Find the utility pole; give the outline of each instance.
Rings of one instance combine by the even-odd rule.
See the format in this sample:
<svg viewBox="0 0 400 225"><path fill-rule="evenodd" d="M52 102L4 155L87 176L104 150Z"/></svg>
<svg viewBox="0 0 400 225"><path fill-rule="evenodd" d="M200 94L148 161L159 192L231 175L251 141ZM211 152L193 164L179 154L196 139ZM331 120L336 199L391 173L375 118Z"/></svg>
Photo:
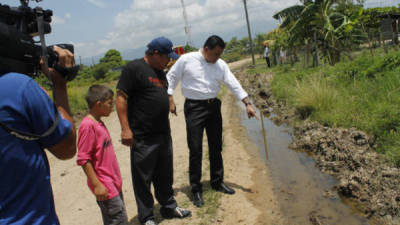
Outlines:
<svg viewBox="0 0 400 225"><path fill-rule="evenodd" d="M251 34L249 21L248 16L247 5L246 0L243 0L245 12L246 17L247 27L249 39L250 47L252 58L252 63L253 67L255 65L255 61L253 49L252 39Z"/></svg>
<svg viewBox="0 0 400 225"><path fill-rule="evenodd" d="M183 9L183 15L185 23L185 28L184 26L185 33L187 37L187 45L192 46L193 46L193 44L191 38L191 26L189 24L187 16L186 9L184 2L184 0L181 0L181 4Z"/></svg>

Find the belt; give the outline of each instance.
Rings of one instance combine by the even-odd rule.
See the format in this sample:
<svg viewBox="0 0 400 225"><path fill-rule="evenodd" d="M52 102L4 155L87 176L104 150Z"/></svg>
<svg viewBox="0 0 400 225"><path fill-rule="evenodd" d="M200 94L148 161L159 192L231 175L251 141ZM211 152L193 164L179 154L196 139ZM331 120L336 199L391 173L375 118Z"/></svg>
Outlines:
<svg viewBox="0 0 400 225"><path fill-rule="evenodd" d="M186 98L187 101L193 102L208 103L212 103L217 101L218 99L219 98L204 99L198 100L194 99L190 99Z"/></svg>

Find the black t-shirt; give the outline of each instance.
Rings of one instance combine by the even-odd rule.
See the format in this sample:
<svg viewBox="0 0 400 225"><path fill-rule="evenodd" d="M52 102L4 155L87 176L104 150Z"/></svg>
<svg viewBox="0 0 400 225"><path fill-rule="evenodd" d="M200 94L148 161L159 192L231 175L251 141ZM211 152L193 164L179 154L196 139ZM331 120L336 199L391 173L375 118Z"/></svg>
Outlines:
<svg viewBox="0 0 400 225"><path fill-rule="evenodd" d="M128 95L128 118L130 126L135 136L139 137L148 136L149 134L166 133L170 133L169 118L169 100L167 90L167 82L165 73L162 71L154 69L141 58L128 63L122 71L120 79L117 85L117 89L120 89Z"/></svg>

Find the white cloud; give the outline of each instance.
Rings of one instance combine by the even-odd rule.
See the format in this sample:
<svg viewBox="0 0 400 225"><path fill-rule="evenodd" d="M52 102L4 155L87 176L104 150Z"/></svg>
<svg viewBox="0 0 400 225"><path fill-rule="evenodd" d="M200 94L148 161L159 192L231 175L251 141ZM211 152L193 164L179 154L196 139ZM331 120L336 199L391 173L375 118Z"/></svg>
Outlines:
<svg viewBox="0 0 400 225"><path fill-rule="evenodd" d="M55 15L52 16L52 24L54 25L59 24L57 25L62 24L66 24L67 20L69 20L71 17L70 13L66 13L64 18L60 17L59 17Z"/></svg>
<svg viewBox="0 0 400 225"><path fill-rule="evenodd" d="M113 29L103 39L93 43L88 43L82 47L82 52L86 52L88 56L103 53L112 48L121 50L142 47L146 45L150 40L158 36L165 36L169 38L176 44L184 44L186 40L184 29L185 24L183 18L183 14L180 1L176 0L133 0L129 8L116 15L113 19ZM194 44L199 48L203 43L209 34L215 34L223 36L241 28L247 34L244 9L243 0L207 0L203 1L197 0L185 0L187 14L192 33L192 39L199 40ZM249 18L252 25L252 33L259 32L268 32L277 21L272 18L273 14L282 9L299 3L299 0L248 0L247 5L249 13ZM97 0L87 0L94 4ZM230 37L224 41L230 41Z"/></svg>
<svg viewBox="0 0 400 225"><path fill-rule="evenodd" d="M100 0L87 0L88 2L100 8L106 8L106 4Z"/></svg>

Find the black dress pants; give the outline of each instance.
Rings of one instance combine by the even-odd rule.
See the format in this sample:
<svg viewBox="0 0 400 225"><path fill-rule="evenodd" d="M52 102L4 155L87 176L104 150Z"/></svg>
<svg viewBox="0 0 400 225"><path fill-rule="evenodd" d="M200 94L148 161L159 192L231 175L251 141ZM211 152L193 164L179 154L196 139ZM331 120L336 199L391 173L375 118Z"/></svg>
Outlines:
<svg viewBox="0 0 400 225"><path fill-rule="evenodd" d="M156 198L162 207L174 209L177 205L175 200L172 186L173 182L173 163L172 142L170 134L158 134L143 138L134 138L135 143L131 150L131 172L134 189L135 197L138 209L138 215L141 223L154 218L153 209L154 211L154 202L150 187L151 183L153 183Z"/></svg>
<svg viewBox="0 0 400 225"><path fill-rule="evenodd" d="M187 136L187 141L190 153L189 162L189 178L191 187L193 193L202 192L201 178L202 172L202 144L204 128L205 128L208 140L210 167L210 183L213 187L223 182L224 171L221 150L222 152L222 127L221 104L221 100L214 98L216 99L204 100L194 100L186 99L184 106L184 110L186 122Z"/></svg>
<svg viewBox="0 0 400 225"><path fill-rule="evenodd" d="M267 64L268 67L271 67L270 62L270 61L269 57L265 57Z"/></svg>

